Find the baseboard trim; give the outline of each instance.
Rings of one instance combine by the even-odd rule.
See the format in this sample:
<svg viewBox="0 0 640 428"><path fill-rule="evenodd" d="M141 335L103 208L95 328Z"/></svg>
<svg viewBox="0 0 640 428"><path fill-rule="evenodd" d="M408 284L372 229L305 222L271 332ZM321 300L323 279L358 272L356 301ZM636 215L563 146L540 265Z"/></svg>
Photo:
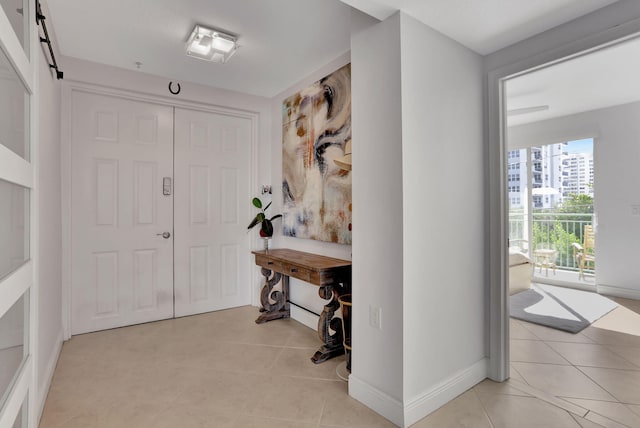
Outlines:
<svg viewBox="0 0 640 428"><path fill-rule="evenodd" d="M64 335L62 325L56 339L56 345L48 360L45 371L44 383L38 386L37 396L38 398L37 409L38 421L40 420L51 384L63 343L63 337Z"/></svg>
<svg viewBox="0 0 640 428"><path fill-rule="evenodd" d="M349 378L349 395L400 427L408 427L420 420L471 388L486 378L488 373L488 358L483 358L469 367L462 370L411 400L405 405L401 402L363 381L352 373Z"/></svg>
<svg viewBox="0 0 640 428"><path fill-rule="evenodd" d="M404 426L408 427L431 413L474 386L486 378L488 373L488 358L483 358L469 367L460 371L424 393L407 403L404 410Z"/></svg>
<svg viewBox="0 0 640 428"><path fill-rule="evenodd" d="M291 318L297 321L314 330L317 330L318 328L319 317L316 315L309 312L305 310L292 305L290 305L290 314Z"/></svg>
<svg viewBox="0 0 640 428"><path fill-rule="evenodd" d="M631 289L600 284L597 287L597 292L600 294L629 299L640 300L640 290Z"/></svg>
<svg viewBox="0 0 640 428"><path fill-rule="evenodd" d="M362 403L398 426L403 426L404 415L403 406L401 402L397 400L358 378L352 373L349 377L349 382L348 387L350 396Z"/></svg>

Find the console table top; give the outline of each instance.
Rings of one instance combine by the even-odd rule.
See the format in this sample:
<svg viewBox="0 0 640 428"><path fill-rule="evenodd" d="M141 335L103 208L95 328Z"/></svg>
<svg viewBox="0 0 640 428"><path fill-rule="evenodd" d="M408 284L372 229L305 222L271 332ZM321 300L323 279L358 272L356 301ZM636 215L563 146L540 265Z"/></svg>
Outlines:
<svg viewBox="0 0 640 428"><path fill-rule="evenodd" d="M320 271L328 269L351 266L352 262L348 260L344 260L320 255L282 248L283 249L275 249L252 251L252 254L259 256L267 257L270 259L285 262L294 263L312 270Z"/></svg>

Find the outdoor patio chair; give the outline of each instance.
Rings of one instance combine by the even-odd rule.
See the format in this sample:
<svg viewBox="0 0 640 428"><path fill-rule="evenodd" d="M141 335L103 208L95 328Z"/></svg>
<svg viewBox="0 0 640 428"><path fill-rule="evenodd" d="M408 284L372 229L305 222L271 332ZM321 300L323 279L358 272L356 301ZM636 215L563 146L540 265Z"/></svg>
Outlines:
<svg viewBox="0 0 640 428"><path fill-rule="evenodd" d="M595 237L592 225L585 225L583 233L583 244L575 243L572 244L574 257L579 266L579 279L584 279L584 271L585 267L593 269L595 268Z"/></svg>

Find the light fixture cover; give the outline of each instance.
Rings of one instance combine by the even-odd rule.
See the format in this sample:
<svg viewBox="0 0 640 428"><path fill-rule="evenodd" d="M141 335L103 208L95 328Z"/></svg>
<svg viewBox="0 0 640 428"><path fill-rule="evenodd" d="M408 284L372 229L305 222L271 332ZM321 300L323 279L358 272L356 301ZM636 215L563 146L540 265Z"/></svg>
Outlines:
<svg viewBox="0 0 640 428"><path fill-rule="evenodd" d="M186 48L187 55L200 59L222 63L226 63L238 48L237 41L237 37L223 33L217 30L210 29L196 24L193 30L187 41Z"/></svg>

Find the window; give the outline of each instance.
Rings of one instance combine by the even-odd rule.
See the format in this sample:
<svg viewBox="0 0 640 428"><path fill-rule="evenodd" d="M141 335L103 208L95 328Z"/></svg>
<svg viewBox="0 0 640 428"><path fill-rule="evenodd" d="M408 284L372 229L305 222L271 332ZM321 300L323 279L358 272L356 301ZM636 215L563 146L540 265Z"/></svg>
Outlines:
<svg viewBox="0 0 640 428"><path fill-rule="evenodd" d="M0 279L19 267L29 258L29 190L21 186L16 185L0 179L0 213L0 253Z"/></svg>
<svg viewBox="0 0 640 428"><path fill-rule="evenodd" d="M9 21L13 30L26 54L29 55L29 32L28 17L31 16L29 7L31 3L27 0L0 0L0 5Z"/></svg>
<svg viewBox="0 0 640 428"><path fill-rule="evenodd" d="M29 127L29 96L25 88L17 74L11 65L6 55L0 49L0 95L0 138L0 143L24 159L29 160L28 145L29 137L28 133Z"/></svg>
<svg viewBox="0 0 640 428"><path fill-rule="evenodd" d="M25 398L20 410L17 415L15 420L12 426L12 428L26 428L29 426L28 423L28 414L27 412L28 408L27 403L28 398Z"/></svg>
<svg viewBox="0 0 640 428"><path fill-rule="evenodd" d="M5 403L10 389L17 377L20 368L28 354L28 341L24 339L28 334L29 299L27 291L0 319L0 409Z"/></svg>

